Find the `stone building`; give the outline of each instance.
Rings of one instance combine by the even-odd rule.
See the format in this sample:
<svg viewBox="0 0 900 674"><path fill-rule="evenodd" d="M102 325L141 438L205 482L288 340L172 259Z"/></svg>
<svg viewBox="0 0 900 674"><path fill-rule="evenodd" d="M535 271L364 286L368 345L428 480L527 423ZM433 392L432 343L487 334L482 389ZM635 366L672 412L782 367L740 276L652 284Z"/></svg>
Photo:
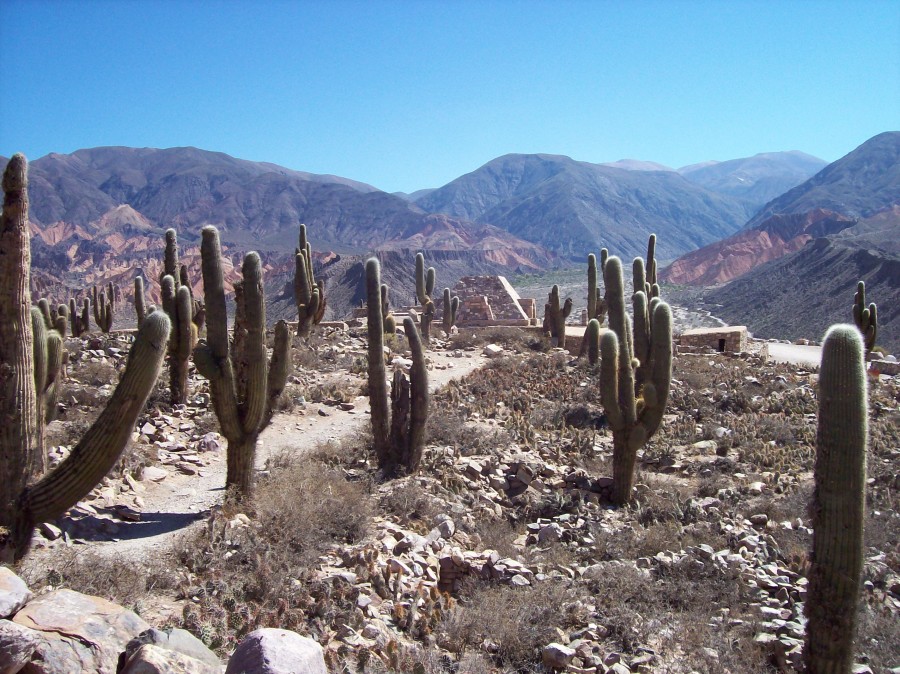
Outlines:
<svg viewBox="0 0 900 674"><path fill-rule="evenodd" d="M493 325L516 326L526 326L534 324L535 299L522 299L504 276L467 276L461 278L452 290L452 295L460 297L460 306L457 317L457 327L473 327ZM443 315L442 297L436 303L436 321Z"/></svg>
<svg viewBox="0 0 900 674"><path fill-rule="evenodd" d="M700 328L687 330L682 333L679 343L682 347L693 348L707 348L720 352L742 352L747 350L749 336L747 326L724 326L716 328Z"/></svg>

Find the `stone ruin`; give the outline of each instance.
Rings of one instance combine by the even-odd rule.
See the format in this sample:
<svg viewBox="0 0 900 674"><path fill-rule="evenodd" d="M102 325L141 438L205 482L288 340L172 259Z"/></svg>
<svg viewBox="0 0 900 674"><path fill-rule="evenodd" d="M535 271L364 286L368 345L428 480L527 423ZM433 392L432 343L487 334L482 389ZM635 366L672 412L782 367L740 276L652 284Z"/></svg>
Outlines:
<svg viewBox="0 0 900 674"><path fill-rule="evenodd" d="M679 345L688 349L709 349L719 352L737 353L746 351L748 343L748 331L746 326L724 326L716 328L700 328L687 330L682 333Z"/></svg>
<svg viewBox="0 0 900 674"><path fill-rule="evenodd" d="M531 298L522 299L504 276L465 276L460 279L452 290L452 295L460 297L460 307L458 312L456 325L460 327L509 326L519 326L524 327L538 324L535 312L535 300ZM436 298L436 318L438 322L443 314L443 298Z"/></svg>

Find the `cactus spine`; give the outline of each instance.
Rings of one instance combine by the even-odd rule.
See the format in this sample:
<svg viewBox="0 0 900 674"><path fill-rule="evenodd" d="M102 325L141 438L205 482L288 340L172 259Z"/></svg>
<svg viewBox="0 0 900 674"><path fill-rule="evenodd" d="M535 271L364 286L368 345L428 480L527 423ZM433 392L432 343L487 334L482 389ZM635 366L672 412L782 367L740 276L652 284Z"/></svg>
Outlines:
<svg viewBox="0 0 900 674"><path fill-rule="evenodd" d="M554 285L551 290L548 302L545 306L544 331L550 333L552 346L556 347L565 348L565 322L571 312L573 304L571 298L567 298L561 308L560 303L560 290L558 285Z"/></svg>
<svg viewBox="0 0 900 674"><path fill-rule="evenodd" d="M456 322L460 301L458 296L451 297L451 292L449 288L445 288L443 292L443 329L446 335L449 336L453 327Z"/></svg>
<svg viewBox="0 0 900 674"><path fill-rule="evenodd" d="M410 318L404 319L404 327L412 353L412 365L409 379L398 370L393 374L390 409L388 403L384 351L384 320L382 309L383 286L380 282L380 266L376 258L370 258L366 263L367 316L368 340L368 385L375 452L381 469L385 475L395 475L401 469L411 473L418 469L424 448L425 426L427 419L429 398L426 366L423 345L415 324Z"/></svg>
<svg viewBox="0 0 900 674"><path fill-rule="evenodd" d="M863 336L866 354L868 354L875 346L877 334L877 307L875 303L870 303L866 308L865 287L865 283L859 280L854 300L853 313L854 323Z"/></svg>
<svg viewBox="0 0 900 674"><path fill-rule="evenodd" d="M235 285L236 303L233 350L229 343L224 282L219 235L215 227L207 226L202 229L201 257L207 319L207 341L199 344L194 351L194 361L201 374L209 379L212 402L223 434L227 441L227 471L226 486L244 497L252 492L256 442L259 435L271 420L274 404L285 387L290 365L290 331L286 322L280 320L276 326L273 354L268 364L265 337L265 306L261 262L257 253L252 252L245 256L242 267L243 280Z"/></svg>
<svg viewBox="0 0 900 674"><path fill-rule="evenodd" d="M808 619L806 657L808 671L812 674L843 674L851 671L859 586L863 565L863 538L865 503L867 428L867 384L862 342L859 332L849 325L836 325L829 329L824 339L819 380L819 407L816 457L814 471L815 485L812 511L814 529L808 592L804 610Z"/></svg>
<svg viewBox="0 0 900 674"><path fill-rule="evenodd" d="M126 369L106 408L62 463L34 483L29 467L33 465L35 453L44 453L39 441L43 412L38 406L34 366L34 337L28 299L30 275L30 246L28 229L27 162L23 155L15 155L9 162L3 176L4 202L0 225L0 311L6 318L0 324L0 415L5 421L0 427L0 479L5 487L0 498L0 559L7 561L22 557L27 551L34 525L58 517L89 493L113 466L130 439L134 424L158 376L169 328L168 320L161 315L143 325L132 348ZM48 353L48 369L53 367L53 356Z"/></svg>
<svg viewBox="0 0 900 674"><path fill-rule="evenodd" d="M634 356L630 322L625 310L623 273L620 259L614 256L608 259L604 275L610 328L600 340L601 359L600 394L614 438L613 463L613 502L620 506L630 501L634 478L634 468L637 452L659 428L667 401L671 379L672 351L672 321L669 306L663 302L655 302L651 319L651 352L649 376L637 394L635 390ZM647 300L642 291L635 294L635 307Z"/></svg>
<svg viewBox="0 0 900 674"><path fill-rule="evenodd" d="M311 247L307 239L306 224L300 224L299 244L295 251L295 268L294 287L295 299L298 311L298 335L303 338L307 338L310 334L314 325L318 324L324 315L326 305L323 280L316 282L313 272L313 264L311 254Z"/></svg>

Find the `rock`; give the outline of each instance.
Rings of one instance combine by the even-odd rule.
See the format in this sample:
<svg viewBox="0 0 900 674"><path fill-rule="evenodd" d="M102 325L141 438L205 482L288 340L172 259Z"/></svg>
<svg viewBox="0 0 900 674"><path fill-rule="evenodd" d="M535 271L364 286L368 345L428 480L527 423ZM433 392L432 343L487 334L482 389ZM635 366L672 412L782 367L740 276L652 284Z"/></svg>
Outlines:
<svg viewBox="0 0 900 674"><path fill-rule="evenodd" d="M577 652L573 649L558 643L551 643L544 647L542 651L542 659L544 666L554 669L562 669L568 666Z"/></svg>
<svg viewBox="0 0 900 674"><path fill-rule="evenodd" d="M563 529L559 524L554 522L541 528L538 534L538 542L542 544L551 543L561 540L563 533Z"/></svg>
<svg viewBox="0 0 900 674"><path fill-rule="evenodd" d="M768 516L764 513L758 513L750 517L750 521L754 526L763 527L768 523Z"/></svg>
<svg viewBox="0 0 900 674"><path fill-rule="evenodd" d="M197 444L198 451L205 452L217 452L221 451L223 446L222 441L222 436L215 432L211 432L204 435Z"/></svg>
<svg viewBox="0 0 900 674"><path fill-rule="evenodd" d="M121 674L221 674L221 664L212 665L179 652L159 647L152 644L146 644L141 646L129 657Z"/></svg>
<svg viewBox="0 0 900 674"><path fill-rule="evenodd" d="M45 522L38 525L38 529L45 538L49 540L58 540L62 535L62 530L54 524L47 522Z"/></svg>
<svg viewBox="0 0 900 674"><path fill-rule="evenodd" d="M145 466L141 473L141 480L146 481L161 482L168 476L168 472L165 470L155 466Z"/></svg>
<svg viewBox="0 0 900 674"><path fill-rule="evenodd" d="M26 584L14 573L6 567L0 567L0 618L8 618L12 616L29 601L30 601L33 595Z"/></svg>
<svg viewBox="0 0 900 674"><path fill-rule="evenodd" d="M225 674L328 674L321 646L313 640L290 631L272 628L263 628L250 633L239 643L229 661Z"/></svg>
<svg viewBox="0 0 900 674"><path fill-rule="evenodd" d="M38 632L38 642L28 674L69 674L73 672L95 672L99 674L116 674L119 655L129 641L150 627L147 623L131 611L104 599L64 589L50 592L31 601L15 615L13 622Z"/></svg>
<svg viewBox="0 0 900 674"><path fill-rule="evenodd" d="M157 648L179 653L213 666L222 667L219 658L197 638L187 631L179 628L173 628L162 630L152 628L143 632L128 643L125 648L126 655L130 657L144 645L151 645Z"/></svg>
<svg viewBox="0 0 900 674"><path fill-rule="evenodd" d="M35 631L7 620L0 620L0 674L16 674L27 664L35 650L39 641L39 635Z"/></svg>
<svg viewBox="0 0 900 674"><path fill-rule="evenodd" d="M503 353L503 349L501 346L494 344L489 344L484 347L483 351L483 355L490 358L497 357Z"/></svg>

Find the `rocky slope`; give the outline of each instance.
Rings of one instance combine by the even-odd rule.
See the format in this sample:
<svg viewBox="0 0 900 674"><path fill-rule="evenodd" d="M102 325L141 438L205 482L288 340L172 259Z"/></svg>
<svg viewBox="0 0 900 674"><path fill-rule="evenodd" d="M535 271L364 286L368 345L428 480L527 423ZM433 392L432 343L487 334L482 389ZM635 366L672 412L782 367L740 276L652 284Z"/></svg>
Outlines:
<svg viewBox="0 0 900 674"><path fill-rule="evenodd" d="M660 275L673 283L704 285L727 282L762 264L798 250L812 238L838 233L858 220L872 217L889 218L893 208L900 205L900 132L888 132L874 137L844 157L833 163L805 182L770 202L753 217L742 230L733 236L690 253L676 261ZM875 220L871 226L892 241L893 235ZM714 166L696 170L694 174L709 170Z"/></svg>
<svg viewBox="0 0 900 674"><path fill-rule="evenodd" d="M544 246L563 256L581 261L588 252L604 247L626 257L645 253L647 236L654 231L658 234L657 256L668 259L733 233L749 215L744 207L728 197L713 193L690 182L672 171L635 171L578 161L559 155L536 154L532 155L510 154L496 159L417 200L416 204L425 210L494 225L517 236Z"/></svg>

